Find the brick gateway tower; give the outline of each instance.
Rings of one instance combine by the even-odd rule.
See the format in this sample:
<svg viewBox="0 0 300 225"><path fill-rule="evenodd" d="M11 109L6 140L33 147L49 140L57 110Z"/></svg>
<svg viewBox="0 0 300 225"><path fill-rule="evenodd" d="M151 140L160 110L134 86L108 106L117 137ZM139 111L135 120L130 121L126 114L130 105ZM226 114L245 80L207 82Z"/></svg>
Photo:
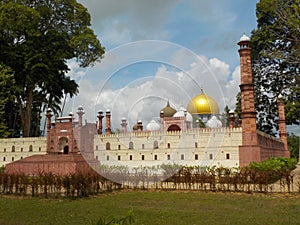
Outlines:
<svg viewBox="0 0 300 225"><path fill-rule="evenodd" d="M251 59L251 55L250 38L245 35L243 35L238 43L240 47L238 51L240 56L241 80L240 89L241 93L242 115L242 146L239 146L239 159L241 167L248 165L252 162L258 162L263 161L271 157L289 157L289 152L287 148L286 129L284 111L284 106L281 97L278 98L279 104L279 124L281 140L275 138L257 130L256 123L256 114L254 100L254 89L252 73Z"/></svg>
<svg viewBox="0 0 300 225"><path fill-rule="evenodd" d="M49 108L46 115L47 119L47 144L46 155L35 155L10 163L6 165L6 173L10 174L14 174L37 175L50 173L58 175L68 175L78 173L86 173L91 171L91 167L96 167L100 163L94 159L93 148L93 137L97 132L95 124L90 123L82 124L82 117L84 113L82 106L78 107L78 121L74 121L73 115L71 112L68 116L55 118L55 122L51 122L52 112Z"/></svg>

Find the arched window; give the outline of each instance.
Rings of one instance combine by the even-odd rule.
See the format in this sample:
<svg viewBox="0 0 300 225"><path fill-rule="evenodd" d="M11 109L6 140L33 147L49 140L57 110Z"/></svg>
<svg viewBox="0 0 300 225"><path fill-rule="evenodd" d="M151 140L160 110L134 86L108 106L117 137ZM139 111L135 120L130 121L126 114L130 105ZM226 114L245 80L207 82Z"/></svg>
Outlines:
<svg viewBox="0 0 300 225"><path fill-rule="evenodd" d="M110 150L110 143L108 141L106 144L106 150Z"/></svg>
<svg viewBox="0 0 300 225"><path fill-rule="evenodd" d="M143 143L142 145L142 149L145 149L145 145Z"/></svg>
<svg viewBox="0 0 300 225"><path fill-rule="evenodd" d="M170 143L168 143L167 146L168 149L170 149Z"/></svg>
<svg viewBox="0 0 300 225"><path fill-rule="evenodd" d="M33 150L33 146L31 144L29 147L29 152L32 152Z"/></svg>
<svg viewBox="0 0 300 225"><path fill-rule="evenodd" d="M153 145L153 149L158 149L158 141L154 141Z"/></svg>
<svg viewBox="0 0 300 225"><path fill-rule="evenodd" d="M23 147L21 147L21 152L23 152Z"/></svg>
<svg viewBox="0 0 300 225"><path fill-rule="evenodd" d="M13 144L12 148L12 152L15 152L15 146Z"/></svg>
<svg viewBox="0 0 300 225"><path fill-rule="evenodd" d="M133 149L134 148L133 143L134 142L129 142L129 149Z"/></svg>

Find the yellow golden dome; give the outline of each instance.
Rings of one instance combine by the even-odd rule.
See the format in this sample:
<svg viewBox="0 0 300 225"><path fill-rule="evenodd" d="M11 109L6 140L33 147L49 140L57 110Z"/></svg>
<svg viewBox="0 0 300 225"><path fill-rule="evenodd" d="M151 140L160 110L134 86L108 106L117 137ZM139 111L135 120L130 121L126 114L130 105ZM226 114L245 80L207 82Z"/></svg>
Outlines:
<svg viewBox="0 0 300 225"><path fill-rule="evenodd" d="M193 97L191 101L189 103L187 109L188 112L192 114L219 114L219 107L216 101L211 97L203 93L203 91L201 91L201 93Z"/></svg>

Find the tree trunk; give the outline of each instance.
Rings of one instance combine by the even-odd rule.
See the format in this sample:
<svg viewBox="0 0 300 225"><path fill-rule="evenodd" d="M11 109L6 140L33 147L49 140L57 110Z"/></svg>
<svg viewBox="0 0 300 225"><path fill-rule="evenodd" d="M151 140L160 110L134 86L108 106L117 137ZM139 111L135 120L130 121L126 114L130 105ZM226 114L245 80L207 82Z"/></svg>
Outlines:
<svg viewBox="0 0 300 225"><path fill-rule="evenodd" d="M30 135L31 122L32 112L33 93L33 88L30 88L28 95L28 97L25 108L25 121L23 129L23 133L24 137L29 137Z"/></svg>
<svg viewBox="0 0 300 225"><path fill-rule="evenodd" d="M27 100L24 107L24 105L21 96L18 96L18 102L20 111L21 119L21 125L24 137L28 137L30 136L31 120L32 114L31 116L32 111L33 93L33 88L29 88L27 99Z"/></svg>

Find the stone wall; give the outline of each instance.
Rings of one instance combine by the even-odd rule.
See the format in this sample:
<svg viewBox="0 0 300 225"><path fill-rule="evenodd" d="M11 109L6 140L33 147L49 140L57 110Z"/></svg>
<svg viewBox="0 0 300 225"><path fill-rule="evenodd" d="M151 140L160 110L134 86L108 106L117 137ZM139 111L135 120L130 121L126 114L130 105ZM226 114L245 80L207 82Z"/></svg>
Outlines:
<svg viewBox="0 0 300 225"><path fill-rule="evenodd" d="M140 132L123 134L99 135L95 135L94 144L95 157L99 160L101 164L112 165L126 165L131 167L146 166L155 166L163 164L172 164L174 163L182 165L215 166L235 167L239 166L239 147L242 142L242 135L241 128L222 128L218 129L194 129L185 131L167 132Z"/></svg>
<svg viewBox="0 0 300 225"><path fill-rule="evenodd" d="M25 158L32 155L41 154L46 154L46 137L37 137L33 138L32 137L28 138L10 138L0 139L0 166L4 166L8 163L21 159Z"/></svg>

